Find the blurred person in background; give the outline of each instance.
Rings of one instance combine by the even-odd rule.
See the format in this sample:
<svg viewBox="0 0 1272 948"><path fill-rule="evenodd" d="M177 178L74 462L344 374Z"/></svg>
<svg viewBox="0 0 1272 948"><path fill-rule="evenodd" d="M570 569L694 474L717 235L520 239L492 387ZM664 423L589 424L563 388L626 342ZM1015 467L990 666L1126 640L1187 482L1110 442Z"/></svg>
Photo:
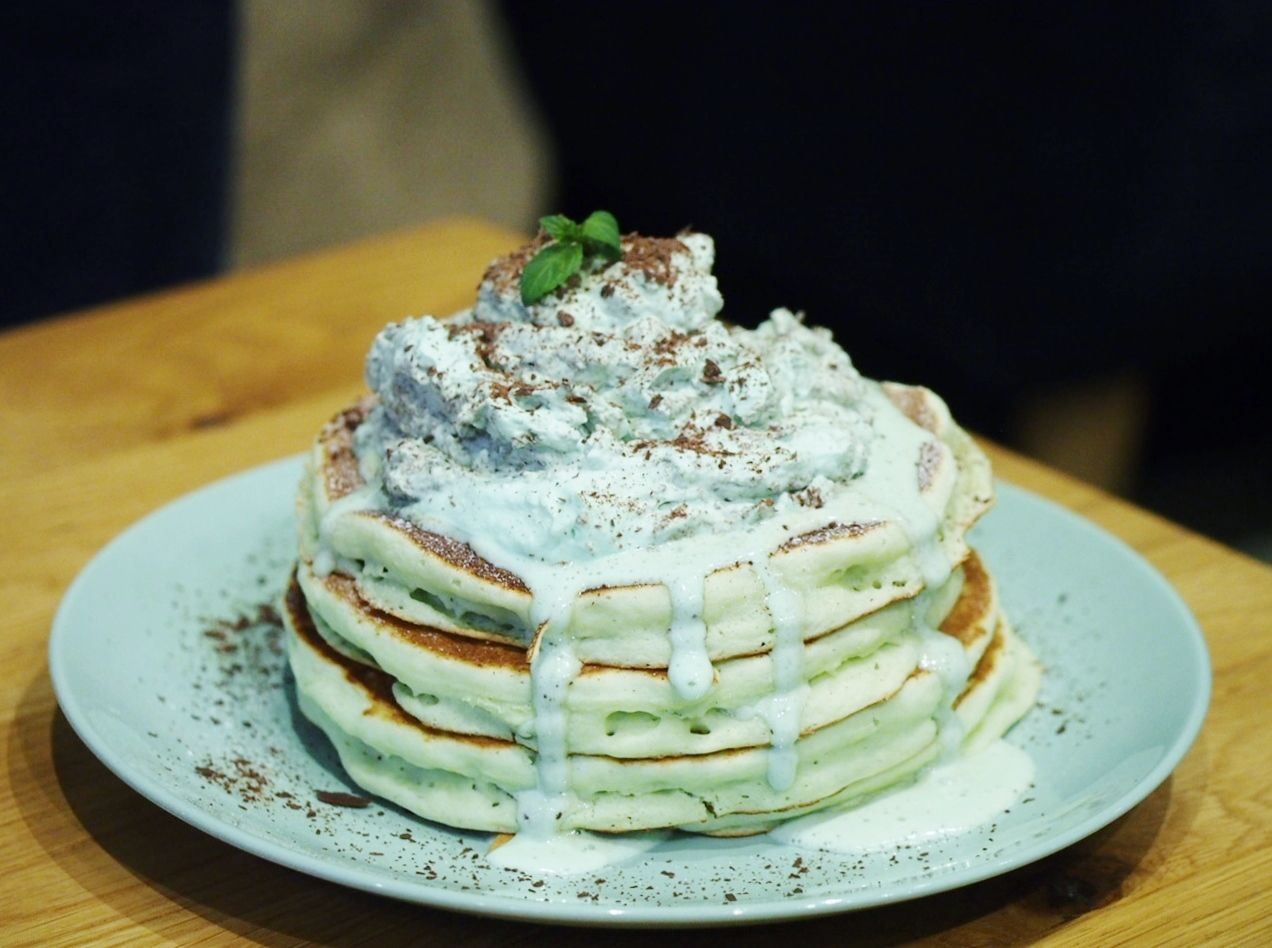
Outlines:
<svg viewBox="0 0 1272 948"><path fill-rule="evenodd" d="M408 3L391 0L255 0L194 2L54 0L0 9L0 109L6 120L1 162L5 175L2 327L211 275L225 268L263 263L449 214L467 213L522 229L531 227L544 196L545 145L517 80L493 4L466 0Z"/></svg>

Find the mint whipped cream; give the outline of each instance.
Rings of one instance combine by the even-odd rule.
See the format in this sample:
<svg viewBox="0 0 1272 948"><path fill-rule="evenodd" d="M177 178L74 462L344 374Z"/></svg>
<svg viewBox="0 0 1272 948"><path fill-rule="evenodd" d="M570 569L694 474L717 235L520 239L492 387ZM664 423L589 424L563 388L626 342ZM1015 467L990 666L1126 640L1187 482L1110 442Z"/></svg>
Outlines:
<svg viewBox="0 0 1272 948"><path fill-rule="evenodd" d="M445 321L424 317L390 325L377 336L367 360L366 377L380 402L357 432L356 448L368 482L380 483L393 508L425 528L458 537L499 536L501 547L519 556L550 563L596 559L706 532L735 529L799 508L822 507L866 471L879 400L826 330L810 327L782 308L753 330L727 326L716 318L724 306L712 269L715 246L706 234L686 234L671 239L626 236L618 262L590 261L565 286L531 306L521 303L519 274L546 237L494 263L484 277L475 306Z"/></svg>

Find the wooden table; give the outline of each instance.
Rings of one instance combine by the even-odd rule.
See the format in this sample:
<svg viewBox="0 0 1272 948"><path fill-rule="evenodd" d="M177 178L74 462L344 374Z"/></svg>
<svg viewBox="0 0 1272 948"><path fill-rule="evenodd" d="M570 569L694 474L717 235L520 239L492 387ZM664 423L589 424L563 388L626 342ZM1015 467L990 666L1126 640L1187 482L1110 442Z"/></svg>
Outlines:
<svg viewBox="0 0 1272 948"><path fill-rule="evenodd" d="M217 477L302 449L322 422L359 391L362 355L382 324L409 314L450 312L469 303L484 263L519 242L516 235L470 220L452 220L259 270L70 316L0 335L0 599L8 614L0 644L3 722L7 735L0 810L0 941L5 943L322 942L344 944L407 939L462 945L552 940L561 945L592 944L598 934L475 918L396 903L313 879L242 853L177 821L124 786L82 746L55 705L46 663L47 630L59 598L77 571L116 532L154 507ZM739 929L728 935L732 945L768 944L773 937L819 943L874 944L914 939L939 944L1172 942L1272 942L1271 746L1265 733L1272 665L1272 569L1004 450L991 448L1000 475L1057 500L1130 542L1174 583L1205 628L1216 670L1213 704L1201 737L1170 780L1124 818L1067 851L998 879L908 904L772 928ZM606 933L606 942L635 941L641 933Z"/></svg>

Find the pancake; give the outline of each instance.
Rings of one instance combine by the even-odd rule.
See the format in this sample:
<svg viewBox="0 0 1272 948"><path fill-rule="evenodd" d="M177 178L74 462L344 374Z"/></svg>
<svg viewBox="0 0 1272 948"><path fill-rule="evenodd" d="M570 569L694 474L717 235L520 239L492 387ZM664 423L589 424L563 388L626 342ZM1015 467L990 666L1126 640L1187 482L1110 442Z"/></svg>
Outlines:
<svg viewBox="0 0 1272 948"><path fill-rule="evenodd" d="M967 532L993 502L990 464L929 389L861 379L829 337L781 310L757 330L725 329L710 318L718 308L708 239L693 235L662 242L628 236L619 262L596 265L549 304L519 304L509 267L525 267L526 253L495 264L483 282L477 306L446 325L423 319L385 329L367 361L373 394L331 420L317 437L296 501L300 554L283 603L287 647L302 712L327 734L351 777L364 788L444 825L499 833L667 829L727 836L762 832L787 818L856 800L909 780L930 764L996 740L1033 705L1041 668L1003 615L993 578L967 542Z"/></svg>
<svg viewBox="0 0 1272 948"><path fill-rule="evenodd" d="M803 778L779 795L767 784L767 731L758 720L739 721L727 703L749 699L748 678L764 678L768 656L744 656L723 662L713 700L726 706L656 714L631 708L661 707L652 695L639 705L630 700L640 685L623 687L622 679L640 675L655 689L667 689L665 673L591 666L577 680L597 686L570 701L572 769L580 802L562 828L613 831L674 827L701 832L763 831L774 821L875 791L913 774L940 754L934 719L941 690L936 673L915 670L916 634L906 628L908 609L892 606L809 644L815 678L798 742ZM442 633L379 616L379 630L353 644L313 613L298 580L293 577L284 612L289 652L303 709L329 736L359 783L374 771L375 791L431 819L465 828L501 832L516 831L516 794L534 786L534 736L518 734L515 722L528 722L529 661L515 649L475 642L457 643ZM941 623L941 633L962 646L975 669L955 706L967 747L994 739L1024 711L1017 705L1036 689L1038 667L1002 617L991 581L973 552L955 580L959 595ZM392 637L430 654L440 664L426 688L468 694L492 694L495 675L521 678L524 705L494 703L478 709L462 698L423 692L382 669L360 644L375 646L378 636ZM329 577L324 584L351 597L348 581ZM450 786L450 791L435 798L421 787ZM482 686L473 686L465 676L482 677ZM858 646L845 650L835 639Z"/></svg>

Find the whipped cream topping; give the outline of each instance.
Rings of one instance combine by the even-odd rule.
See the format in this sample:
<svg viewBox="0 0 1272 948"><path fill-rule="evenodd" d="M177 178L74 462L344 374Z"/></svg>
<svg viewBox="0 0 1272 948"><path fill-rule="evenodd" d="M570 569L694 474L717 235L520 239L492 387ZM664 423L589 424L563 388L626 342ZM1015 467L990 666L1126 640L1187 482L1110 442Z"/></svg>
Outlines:
<svg viewBox="0 0 1272 948"><path fill-rule="evenodd" d="M820 507L865 473L875 432L876 399L827 330L808 327L783 308L754 330L728 327L716 318L724 306L712 272L714 246L706 234L661 239L628 235L618 263L591 262L559 291L528 307L519 300L519 274L544 239L494 263L483 278L476 306L444 322L427 317L390 325L376 338L367 361L367 380L380 403L357 433L357 450L368 479L381 482L391 504L425 528L461 537L500 536L504 550L544 562L579 562L725 528L734 530L786 511Z"/></svg>

